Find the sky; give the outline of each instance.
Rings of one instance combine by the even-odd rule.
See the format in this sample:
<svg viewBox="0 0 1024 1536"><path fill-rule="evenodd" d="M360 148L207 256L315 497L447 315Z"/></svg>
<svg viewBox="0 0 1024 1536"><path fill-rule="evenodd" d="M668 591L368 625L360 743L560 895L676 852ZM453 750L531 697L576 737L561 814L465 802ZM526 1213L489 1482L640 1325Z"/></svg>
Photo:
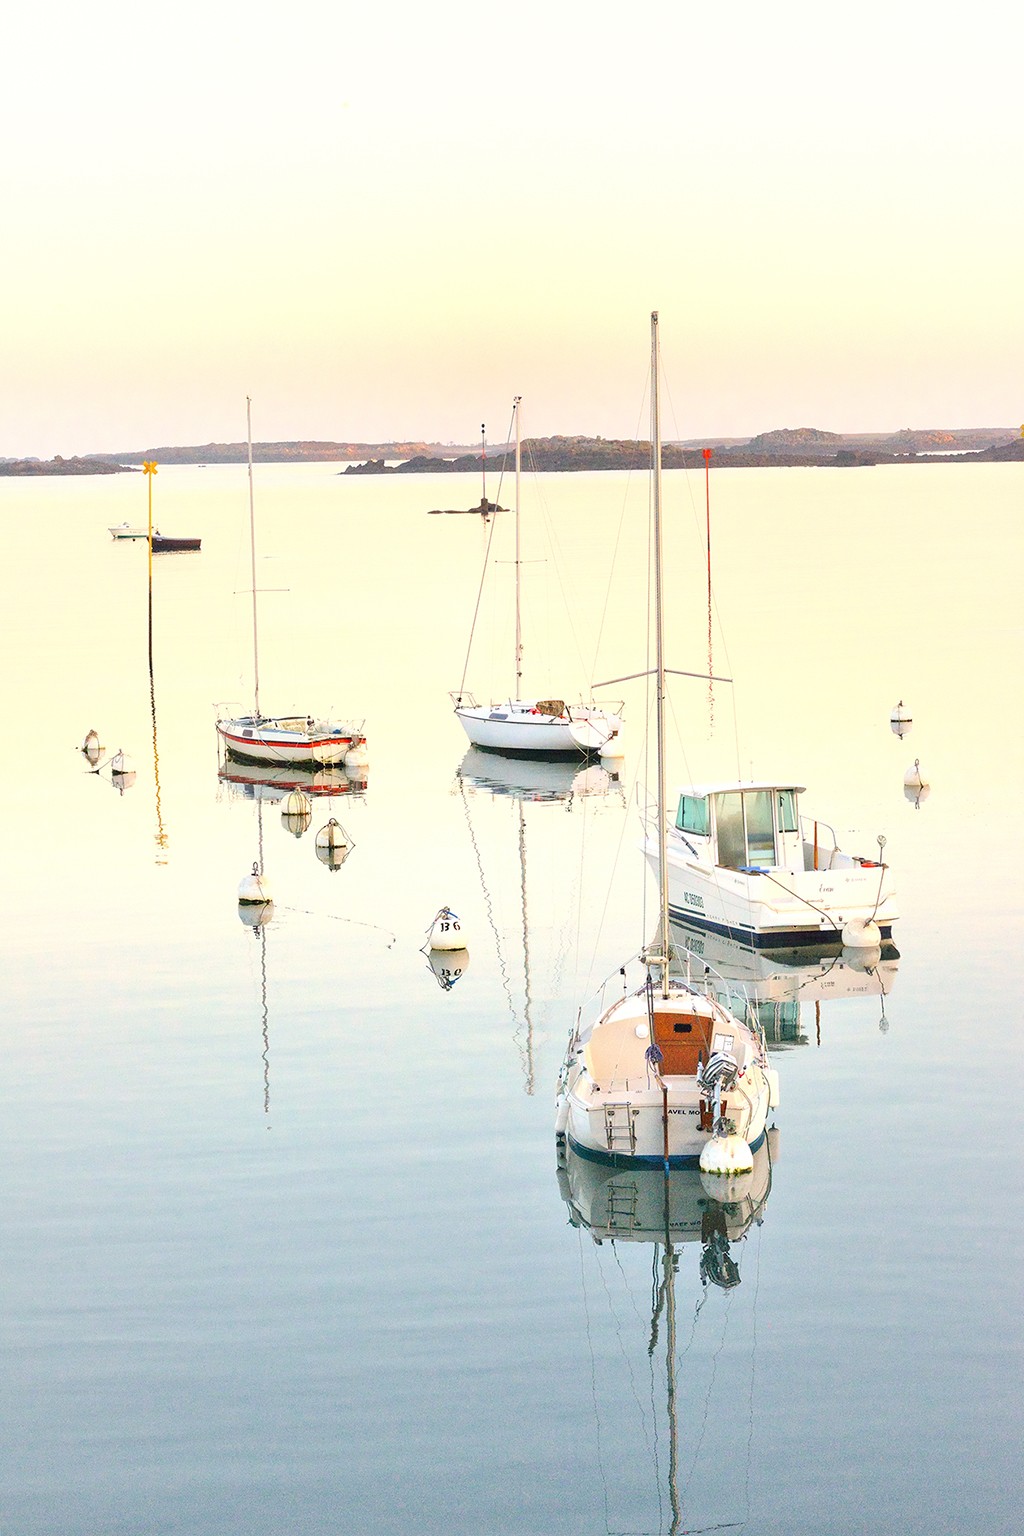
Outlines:
<svg viewBox="0 0 1024 1536"><path fill-rule="evenodd" d="M830 8L800 0L701 8L652 0L521 0L516 6L293 0L287 7L190 0L168 7L44 0L4 22L5 86L0 98L3 343L0 456L68 454L242 439L249 394L256 440L474 442L482 422L503 438L514 393L522 395L525 435L642 436L650 309L661 312L665 437L744 436L779 427L815 426L835 431L1015 425L1023 419L1022 14L993 2L930 8L903 0Z"/></svg>

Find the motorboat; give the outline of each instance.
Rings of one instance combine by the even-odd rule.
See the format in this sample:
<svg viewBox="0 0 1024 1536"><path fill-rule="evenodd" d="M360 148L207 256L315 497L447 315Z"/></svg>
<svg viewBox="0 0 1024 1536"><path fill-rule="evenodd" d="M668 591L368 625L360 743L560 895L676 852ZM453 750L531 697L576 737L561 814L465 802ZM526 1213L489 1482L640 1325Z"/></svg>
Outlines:
<svg viewBox="0 0 1024 1536"><path fill-rule="evenodd" d="M641 979L631 983L629 961L578 1014L561 1068L556 1095L556 1142L585 1157L613 1164L668 1168L699 1164L706 1172L723 1175L750 1171L754 1152L764 1138L769 1111L778 1101L778 1075L769 1067L765 1040L755 1020L739 1016L721 1001L705 978L674 975L665 852L665 815L658 815L660 841L659 922L655 941L636 957ZM665 806L665 723L664 602L658 316L651 316L652 483L656 664L657 803L660 812Z"/></svg>
<svg viewBox="0 0 1024 1536"><path fill-rule="evenodd" d="M260 709L255 521L251 421L251 400L247 399L247 425L251 575L254 694L254 707L251 713L217 718L216 728L222 743L231 756L243 762L277 765L297 764L318 768L360 758L365 750L365 738L361 726L333 721L305 713L274 716L265 715Z"/></svg>
<svg viewBox="0 0 1024 1536"><path fill-rule="evenodd" d="M522 695L523 659L521 600L521 397L514 400L515 452L515 637L514 668L515 686L506 699L490 704L478 704L474 694L462 687L451 694L454 710L472 745L484 751L510 756L540 758L578 758L593 755L621 755L620 733L623 725L619 714L594 703L569 703L563 698Z"/></svg>
<svg viewBox="0 0 1024 1536"><path fill-rule="evenodd" d="M873 856L843 850L831 825L800 813L801 786L787 782L732 780L682 787L675 799L665 847L670 914L675 919L760 947L847 942L852 929L862 933L871 922L878 927L873 943L890 941L898 914L892 870L882 857L885 839L880 837ZM660 824L649 827L644 853L658 875L661 856Z"/></svg>
<svg viewBox="0 0 1024 1536"><path fill-rule="evenodd" d="M154 554L159 553L193 551L198 551L201 547L201 539L197 537L169 536L161 534L158 530L154 530L152 537L152 550Z"/></svg>
<svg viewBox="0 0 1024 1536"><path fill-rule="evenodd" d="M148 527L133 526L125 522L115 527L110 527L108 531L115 540L125 539L129 540L140 539L148 539L149 535Z"/></svg>

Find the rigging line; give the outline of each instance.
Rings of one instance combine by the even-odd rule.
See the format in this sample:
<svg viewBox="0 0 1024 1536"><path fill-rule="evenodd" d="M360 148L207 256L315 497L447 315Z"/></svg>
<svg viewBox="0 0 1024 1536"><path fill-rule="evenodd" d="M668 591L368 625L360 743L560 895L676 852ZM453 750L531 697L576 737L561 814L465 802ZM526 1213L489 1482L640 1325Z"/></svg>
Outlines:
<svg viewBox="0 0 1024 1536"><path fill-rule="evenodd" d="M491 520L485 549L480 579L467 648L465 661L459 690L460 698L465 691L465 684L480 606L497 520L497 513ZM500 499L501 486L504 475L504 462L500 473L496 497Z"/></svg>
<svg viewBox="0 0 1024 1536"><path fill-rule="evenodd" d="M492 901L484 873L482 861L470 814L464 781L460 772L457 778L468 830L476 861L488 920L495 942L495 949L504 992L507 1000L510 1016L514 1025L518 1027L518 1021L513 1000L509 975L502 950L501 943L495 920Z"/></svg>
<svg viewBox="0 0 1024 1536"><path fill-rule="evenodd" d="M601 1423L597 1385L597 1375L596 1358L592 1334L583 1245L583 1227L576 1227L581 1277L581 1293L584 1305L585 1329L591 1364L591 1391L595 1420L595 1442L598 1470L602 1485L606 1533L610 1526L609 1493L602 1458Z"/></svg>
<svg viewBox="0 0 1024 1536"><path fill-rule="evenodd" d="M604 599L599 620L591 677L595 676L608 612L628 503L635 471L631 465L627 472L627 477L621 506L618 526L613 547ZM640 442L640 427L648 408L648 395L649 369L645 366L641 394L641 398L632 440Z"/></svg>
<svg viewBox="0 0 1024 1536"><path fill-rule="evenodd" d="M390 949L397 940L397 934L379 925L361 920L346 917L340 914L319 912L288 905L278 907L279 911L299 915L322 918L341 922L351 926L359 926L389 936L389 941L386 947Z"/></svg>
<svg viewBox="0 0 1024 1536"><path fill-rule="evenodd" d="M533 475L538 477L537 494L541 508L553 565L566 616L569 631L581 671L585 674L586 665L573 617L574 608L578 606L572 602L563 574L564 559L545 496L539 486L539 475L532 451L527 444L528 471Z"/></svg>
<svg viewBox="0 0 1024 1536"><path fill-rule="evenodd" d="M650 1442L647 1427L645 1410L640 1400L632 1363L625 1345L623 1330L615 1309L605 1270L599 1254L598 1267L604 1287L609 1312L614 1328L616 1342L628 1376L631 1394L639 1412L643 1437L649 1448ZM613 1237L611 1241L612 1251L618 1264L617 1246Z"/></svg>
<svg viewBox="0 0 1024 1536"><path fill-rule="evenodd" d="M522 922L525 1042L522 1050L525 1078L525 1091L529 1097L533 1095L535 1083L533 1049L533 1035L531 1015L531 992L529 942L527 903L525 823L523 801L518 797L517 802L518 811Z"/></svg>

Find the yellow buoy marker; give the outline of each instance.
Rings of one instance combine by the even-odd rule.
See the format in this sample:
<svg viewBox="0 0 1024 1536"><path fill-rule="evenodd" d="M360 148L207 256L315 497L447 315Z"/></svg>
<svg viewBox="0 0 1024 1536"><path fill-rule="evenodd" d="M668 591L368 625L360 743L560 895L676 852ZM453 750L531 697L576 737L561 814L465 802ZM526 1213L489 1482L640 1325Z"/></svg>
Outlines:
<svg viewBox="0 0 1024 1536"><path fill-rule="evenodd" d="M438 911L428 931L428 948L437 951L456 951L465 948L465 939L459 918L449 907L445 906Z"/></svg>

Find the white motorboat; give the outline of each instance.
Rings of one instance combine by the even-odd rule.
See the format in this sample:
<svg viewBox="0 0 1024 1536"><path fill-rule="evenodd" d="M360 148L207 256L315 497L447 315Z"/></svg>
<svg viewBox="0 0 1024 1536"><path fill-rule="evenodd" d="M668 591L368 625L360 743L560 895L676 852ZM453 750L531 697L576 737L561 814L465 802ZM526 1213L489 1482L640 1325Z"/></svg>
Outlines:
<svg viewBox="0 0 1024 1536"><path fill-rule="evenodd" d="M365 748L365 738L361 726L333 721L302 713L272 717L263 714L260 709L254 503L251 422L251 402L247 397L247 422L254 683L254 710L248 715L217 718L216 728L226 751L234 758L243 762L277 765L296 764L316 768L344 763L349 754L359 755Z"/></svg>
<svg viewBox="0 0 1024 1536"><path fill-rule="evenodd" d="M620 714L591 703L568 704L563 698L522 697L521 565L520 538L521 444L520 399L517 395L514 404L515 446L515 690L505 701L481 706L464 687L451 695L456 714L472 744L482 750L509 756L569 758L600 754L622 755L618 738L623 726Z"/></svg>
<svg viewBox="0 0 1024 1536"><path fill-rule="evenodd" d="M115 540L124 539L143 539L148 540L149 536L148 527L133 526L125 522L115 527L110 527L108 531Z"/></svg>
<svg viewBox="0 0 1024 1536"><path fill-rule="evenodd" d="M898 913L891 870L882 857L885 839L879 838L875 857L843 851L831 826L800 814L799 799L803 787L788 783L735 781L684 787L679 791L665 844L670 913L675 918L757 947L850 942L850 932L869 933L872 944L890 940ZM653 870L658 874L662 844L660 824L647 837L644 850Z"/></svg>
<svg viewBox="0 0 1024 1536"><path fill-rule="evenodd" d="M645 979L607 1004L609 989L620 987L618 976L606 983L586 1017L581 1009L561 1069L556 1102L556 1138L583 1156L618 1165L635 1164L667 1168L697 1163L716 1174L750 1171L753 1153L765 1134L768 1112L778 1100L777 1075L769 1068L764 1038L756 1024L739 1018L718 1000L711 988L671 974L672 951L665 858L662 850L657 941L638 956L646 971ZM658 322L656 313L651 316L651 369L654 586L656 605L657 802L660 812L665 806L665 699L664 628ZM664 845L666 834L664 814L658 817L659 834Z"/></svg>

